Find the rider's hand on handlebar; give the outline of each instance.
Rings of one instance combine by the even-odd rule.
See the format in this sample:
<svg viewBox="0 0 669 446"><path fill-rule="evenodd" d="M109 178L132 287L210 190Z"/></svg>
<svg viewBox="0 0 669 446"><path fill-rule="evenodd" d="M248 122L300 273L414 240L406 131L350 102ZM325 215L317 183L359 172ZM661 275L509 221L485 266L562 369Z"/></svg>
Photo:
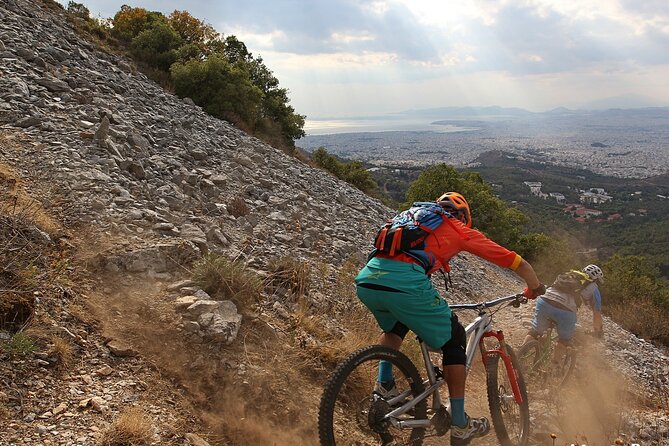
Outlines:
<svg viewBox="0 0 669 446"><path fill-rule="evenodd" d="M540 284L539 286L535 288L530 290L529 287L525 288L524 292L523 290L523 295L529 299L535 299L539 296L543 295L544 294L546 290L546 286L544 284Z"/></svg>

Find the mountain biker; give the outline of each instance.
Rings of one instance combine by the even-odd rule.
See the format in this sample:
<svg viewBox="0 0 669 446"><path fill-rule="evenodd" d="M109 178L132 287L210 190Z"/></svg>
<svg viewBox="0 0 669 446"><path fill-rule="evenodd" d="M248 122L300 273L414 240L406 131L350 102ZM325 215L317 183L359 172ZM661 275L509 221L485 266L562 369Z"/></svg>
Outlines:
<svg viewBox="0 0 669 446"><path fill-rule="evenodd" d="M557 364L563 358L575 332L577 319L577 312L581 302L585 302L593 310L593 334L599 337L603 337L603 324L601 312L602 297L598 286L603 280L604 275L602 270L598 265L591 264L586 266L580 271L571 271L570 273L584 277L579 287L565 287L559 285L561 274L553 285L549 286L544 295L537 299L532 326L525 338L525 342L536 339L546 331L553 322L557 326L558 340L552 360Z"/></svg>
<svg viewBox="0 0 669 446"><path fill-rule="evenodd" d="M512 269L526 282L525 296L535 298L544 292L545 288L539 281L531 265L517 254L499 245L471 227L472 223L470 208L465 198L457 192L446 192L435 201L451 216L426 237L424 249L433 262L427 271L414 257L401 252L391 255L381 252L376 252L355 279L358 298L373 314L383 332L379 339L379 344L399 350L406 333L411 329L431 347L443 350L443 369L449 390L452 420L451 445L467 445L472 438L484 435L489 431L489 421L484 417L477 418L469 417L464 411L466 346L465 329L431 283L430 275L441 268L448 269L448 261L461 251L467 251L500 266ZM375 392L382 397L397 395L390 362L380 361L378 378Z"/></svg>

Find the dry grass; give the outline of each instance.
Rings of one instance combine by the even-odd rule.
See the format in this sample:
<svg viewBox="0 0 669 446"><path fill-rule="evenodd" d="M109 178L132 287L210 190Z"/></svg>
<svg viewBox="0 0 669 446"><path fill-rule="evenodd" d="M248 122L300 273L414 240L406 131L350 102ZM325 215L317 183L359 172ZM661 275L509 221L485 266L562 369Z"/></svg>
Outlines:
<svg viewBox="0 0 669 446"><path fill-rule="evenodd" d="M361 268L360 262L355 258L351 257L344 262L337 273L335 285L335 294L339 300L345 303L358 302L358 300L355 289L354 280Z"/></svg>
<svg viewBox="0 0 669 446"><path fill-rule="evenodd" d="M74 350L72 344L60 336L55 335L51 337L51 344L50 353L56 360L56 366L59 370L63 371L67 370L71 367L74 355Z"/></svg>
<svg viewBox="0 0 669 446"><path fill-rule="evenodd" d="M8 419L11 417L12 413L8 407L2 402L0 400L0 420L3 420Z"/></svg>
<svg viewBox="0 0 669 446"><path fill-rule="evenodd" d="M61 228L44 210L41 203L31 197L22 178L11 166L0 163L0 329L6 330L12 333L17 333L25 329L32 319L34 311L34 295L48 288L60 285L68 262L58 263L56 258L59 254L53 241L53 232ZM19 151L22 142L20 136L0 132L0 145L10 151Z"/></svg>
<svg viewBox="0 0 669 446"><path fill-rule="evenodd" d="M303 330L317 341L305 347L307 354L314 358L326 370L330 370L351 353L365 346L378 343L378 339L381 331L372 314L358 299L355 290L354 279L360 268L360 264L354 257L346 261L337 272L334 283L328 284L332 288L329 293L335 296L333 312L326 315L321 314L309 315L303 310L296 315L295 329ZM342 323L347 328L344 333L334 331L328 328L328 321L334 318ZM317 265L317 270L321 279L328 268ZM318 285L325 285L324 281Z"/></svg>
<svg viewBox="0 0 669 446"><path fill-rule="evenodd" d="M666 322L666 311L654 302L649 296L635 299L631 305L628 303L615 304L606 308L608 315L614 320L626 329L639 336L647 340L669 345L669 326Z"/></svg>
<svg viewBox="0 0 669 446"><path fill-rule="evenodd" d="M228 299L233 301L239 306L244 308L254 303L259 299L263 286L260 277L255 273L247 268L242 262L230 260L217 254L211 254L195 263L192 273L193 279L202 289L215 299Z"/></svg>
<svg viewBox="0 0 669 446"><path fill-rule="evenodd" d="M314 342L302 345L306 356L311 360L315 361L318 368L327 371L331 370L346 357L353 352L365 346L378 343L378 338L381 331L371 313L362 304L358 303L342 317L346 319L347 330L343 333L336 332L328 329L325 318L330 316L314 315L308 315L302 312L297 314L292 328L296 331L302 331L312 338Z"/></svg>
<svg viewBox="0 0 669 446"><path fill-rule="evenodd" d="M250 214L250 210L244 199L240 196L236 196L231 199L227 204L227 209L230 214L236 218Z"/></svg>
<svg viewBox="0 0 669 446"><path fill-rule="evenodd" d="M85 308L85 303L73 303L68 306L67 311L70 316L80 323L89 326L98 326L99 322L94 316L90 309Z"/></svg>
<svg viewBox="0 0 669 446"><path fill-rule="evenodd" d="M152 430L150 422L141 409L137 408L130 408L118 416L104 433L100 441L99 446L142 446L151 444Z"/></svg>
<svg viewBox="0 0 669 446"><path fill-rule="evenodd" d="M35 200L26 192L24 182L19 173L14 170L11 166L0 162L0 212L17 218L30 220L34 224L41 229L48 232L56 231L62 229L61 225L52 218L43 208L40 203ZM5 133L0 133L0 146L9 150L13 150L26 142L18 140L24 136Z"/></svg>
<svg viewBox="0 0 669 446"><path fill-rule="evenodd" d="M270 276L266 279L267 285L279 288L283 288L287 290L297 299L307 295L311 284L311 270L310 266L307 262L290 257L283 257L272 261L269 263Z"/></svg>

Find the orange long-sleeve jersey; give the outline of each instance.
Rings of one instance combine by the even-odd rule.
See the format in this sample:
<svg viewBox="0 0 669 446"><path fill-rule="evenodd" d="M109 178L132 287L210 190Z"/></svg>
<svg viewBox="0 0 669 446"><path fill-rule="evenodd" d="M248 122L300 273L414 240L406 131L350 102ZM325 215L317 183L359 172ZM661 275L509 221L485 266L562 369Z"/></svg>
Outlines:
<svg viewBox="0 0 669 446"><path fill-rule="evenodd" d="M520 255L501 246L488 238L479 231L467 227L460 221L454 218L449 218L425 239L425 251L433 259L433 265L427 273L431 274L441 268L449 271L448 261L463 250L469 252L502 267L514 270L520 265L522 259ZM401 252L391 257L387 254L380 252L375 256L389 259L413 263L418 263L416 259Z"/></svg>

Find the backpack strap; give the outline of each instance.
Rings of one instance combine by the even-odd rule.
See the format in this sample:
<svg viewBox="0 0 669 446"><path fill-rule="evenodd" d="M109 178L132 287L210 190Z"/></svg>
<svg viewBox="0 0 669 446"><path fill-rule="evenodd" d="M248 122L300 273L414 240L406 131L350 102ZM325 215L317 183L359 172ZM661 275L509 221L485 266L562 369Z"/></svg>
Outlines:
<svg viewBox="0 0 669 446"><path fill-rule="evenodd" d="M383 251L385 246L385 242L387 233L390 227L391 223L387 223L378 234L377 239L375 245L380 243L380 246L375 246L379 250Z"/></svg>
<svg viewBox="0 0 669 446"><path fill-rule="evenodd" d="M458 234L463 240L469 240L470 238L468 235L464 234L464 233L461 228L459 228L456 224L451 221L451 219L455 219L457 217L450 215L452 214L448 214L448 216L445 216L445 220Z"/></svg>
<svg viewBox="0 0 669 446"><path fill-rule="evenodd" d="M398 227L395 231L389 253L390 257L394 256L397 251L400 251L401 242L401 238L403 230L403 227Z"/></svg>

